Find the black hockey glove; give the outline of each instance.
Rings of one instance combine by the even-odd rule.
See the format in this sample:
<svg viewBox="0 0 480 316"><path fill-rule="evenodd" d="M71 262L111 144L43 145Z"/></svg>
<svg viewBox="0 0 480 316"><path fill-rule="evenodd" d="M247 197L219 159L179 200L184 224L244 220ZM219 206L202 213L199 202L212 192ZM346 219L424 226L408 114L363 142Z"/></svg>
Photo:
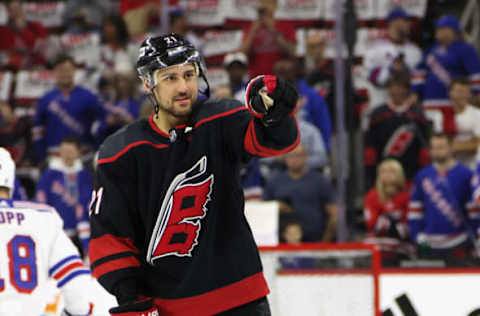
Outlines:
<svg viewBox="0 0 480 316"><path fill-rule="evenodd" d="M246 103L249 110L254 116L261 119L265 125L270 126L280 121L294 111L298 100L298 93L295 87L289 82L272 75L261 75L250 80L247 86L246 93Z"/></svg>
<svg viewBox="0 0 480 316"><path fill-rule="evenodd" d="M111 316L142 316L146 315L151 316L160 316L158 309L153 305L153 299L147 298L142 300L134 302L123 304L117 307L113 308L109 310Z"/></svg>

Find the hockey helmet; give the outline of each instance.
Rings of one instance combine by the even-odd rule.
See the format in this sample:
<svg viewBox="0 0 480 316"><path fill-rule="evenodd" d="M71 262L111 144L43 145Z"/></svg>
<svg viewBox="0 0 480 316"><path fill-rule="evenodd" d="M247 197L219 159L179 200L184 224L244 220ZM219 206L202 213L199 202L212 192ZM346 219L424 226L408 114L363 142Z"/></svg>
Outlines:
<svg viewBox="0 0 480 316"><path fill-rule="evenodd" d="M10 189L10 196L12 196L14 187L15 175L15 163L12 158L9 152L4 148L0 146L0 187L5 187Z"/></svg>
<svg viewBox="0 0 480 316"><path fill-rule="evenodd" d="M140 47L140 51L136 67L140 78L146 79L147 85L152 89L155 85L154 70L166 68L175 65L185 65L191 63L195 64L200 77L204 79L207 85L207 93L209 93L208 83L206 77L206 68L204 60L199 51L187 40L175 33L148 38L143 41Z"/></svg>

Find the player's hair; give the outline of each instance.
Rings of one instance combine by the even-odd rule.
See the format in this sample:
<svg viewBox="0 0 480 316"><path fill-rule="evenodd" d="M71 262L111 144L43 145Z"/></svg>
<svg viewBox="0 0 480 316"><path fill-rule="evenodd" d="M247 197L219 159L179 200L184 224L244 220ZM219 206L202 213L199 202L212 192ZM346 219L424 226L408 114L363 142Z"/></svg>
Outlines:
<svg viewBox="0 0 480 316"><path fill-rule="evenodd" d="M395 169L397 174L397 183L396 181L398 192L405 188L406 184L406 180L404 170L402 166L398 160L391 158L387 158L380 163L377 168L377 176L375 186L379 198L383 201L387 198L384 186L380 178L380 169L384 166L389 166Z"/></svg>
<svg viewBox="0 0 480 316"><path fill-rule="evenodd" d="M432 134L430 138L430 142L431 142L433 138L445 138L447 140L449 144L452 144L453 140L453 138L451 134L444 132L436 132Z"/></svg>
<svg viewBox="0 0 480 316"><path fill-rule="evenodd" d="M459 85L468 86L470 87L471 82L470 81L467 77L461 76L460 76L452 79L449 86L449 91L451 91L455 85Z"/></svg>
<svg viewBox="0 0 480 316"><path fill-rule="evenodd" d="M52 65L53 68L56 68L57 66L66 62L70 62L72 65L76 66L75 60L74 60L72 56L64 54L65 55L60 55L60 56L56 58Z"/></svg>

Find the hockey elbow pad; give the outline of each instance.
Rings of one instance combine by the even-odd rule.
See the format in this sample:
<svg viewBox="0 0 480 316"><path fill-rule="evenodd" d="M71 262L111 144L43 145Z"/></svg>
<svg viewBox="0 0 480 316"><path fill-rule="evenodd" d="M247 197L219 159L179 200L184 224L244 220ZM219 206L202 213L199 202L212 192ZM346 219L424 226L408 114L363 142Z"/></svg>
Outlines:
<svg viewBox="0 0 480 316"><path fill-rule="evenodd" d="M120 305L120 306L112 308L109 311L111 316L160 316L159 312L157 308L153 303L153 298L146 298L141 300Z"/></svg>
<svg viewBox="0 0 480 316"><path fill-rule="evenodd" d="M274 76L268 75L261 75L250 80L247 86L246 93L246 104L250 112L256 117L262 120L265 125L270 126L280 121L294 111L298 100L298 92L292 83Z"/></svg>

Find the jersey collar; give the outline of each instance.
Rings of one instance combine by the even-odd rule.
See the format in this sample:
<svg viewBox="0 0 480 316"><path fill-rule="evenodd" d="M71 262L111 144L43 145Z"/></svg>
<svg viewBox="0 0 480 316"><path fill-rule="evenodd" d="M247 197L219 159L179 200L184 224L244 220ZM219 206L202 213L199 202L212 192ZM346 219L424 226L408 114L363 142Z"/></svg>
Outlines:
<svg viewBox="0 0 480 316"><path fill-rule="evenodd" d="M156 114L152 114L149 119L149 124L153 131L165 138L171 139L171 135L168 134L158 128L154 121L154 115ZM183 130L186 128L186 124L181 124L183 125L179 125L172 129L173 130L178 130L176 131Z"/></svg>

